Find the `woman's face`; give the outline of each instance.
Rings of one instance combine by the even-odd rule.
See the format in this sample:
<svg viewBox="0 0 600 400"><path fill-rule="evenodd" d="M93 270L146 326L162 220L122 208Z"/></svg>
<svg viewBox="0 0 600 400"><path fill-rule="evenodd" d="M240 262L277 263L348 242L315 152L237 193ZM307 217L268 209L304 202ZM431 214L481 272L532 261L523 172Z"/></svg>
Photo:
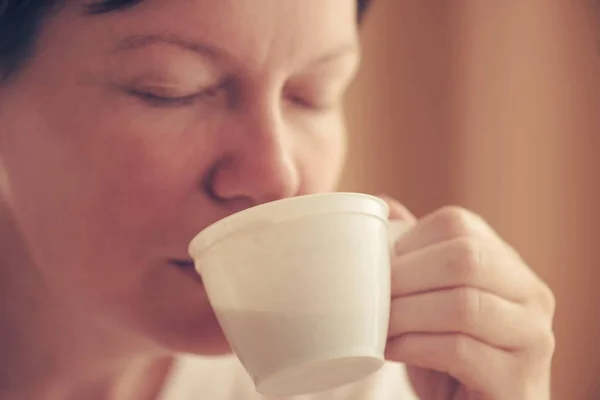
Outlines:
<svg viewBox="0 0 600 400"><path fill-rule="evenodd" d="M253 205L290 196L333 190L344 158L344 128L341 116L342 95L358 65L355 0L146 0L131 8L95 15L85 13L89 1L66 0L65 5L45 20L31 60L14 80L0 87L0 174L6 178L0 190L9 205L49 292L73 311L117 330L171 349L199 352L214 352L227 350L202 286L191 268L186 246L194 235L210 224L230 214Z"/></svg>

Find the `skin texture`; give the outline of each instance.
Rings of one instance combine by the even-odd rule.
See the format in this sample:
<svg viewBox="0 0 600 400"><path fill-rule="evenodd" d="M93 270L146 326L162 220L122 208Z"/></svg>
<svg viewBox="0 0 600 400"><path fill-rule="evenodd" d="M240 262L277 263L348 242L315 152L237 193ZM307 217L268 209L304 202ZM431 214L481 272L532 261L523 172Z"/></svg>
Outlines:
<svg viewBox="0 0 600 400"><path fill-rule="evenodd" d="M550 399L550 367L555 344L552 328L555 300L550 290L531 270L512 247L502 240L481 217L459 207L444 207L418 220L399 203L391 199L386 199L390 205L392 219L401 219L412 222L413 228L396 243L392 260L392 299L390 329L386 352L389 359L407 363L409 377L419 397L428 400L469 400Z"/></svg>
<svg viewBox="0 0 600 400"><path fill-rule="evenodd" d="M146 399L158 390L173 353L221 354L229 351L200 282L191 269L186 246L196 233L224 216L257 204L297 195L333 191L343 165L345 146L341 99L359 64L355 3L347 0L230 0L148 0L128 10L97 16L84 15L85 1L72 0L45 21L33 57L14 79L0 88L0 320L1 387L11 399ZM547 399L552 340L553 299L548 289L487 226L464 210L446 209L415 223L417 227L400 240L394 260L394 294L388 358L413 365L411 377L422 399Z"/></svg>

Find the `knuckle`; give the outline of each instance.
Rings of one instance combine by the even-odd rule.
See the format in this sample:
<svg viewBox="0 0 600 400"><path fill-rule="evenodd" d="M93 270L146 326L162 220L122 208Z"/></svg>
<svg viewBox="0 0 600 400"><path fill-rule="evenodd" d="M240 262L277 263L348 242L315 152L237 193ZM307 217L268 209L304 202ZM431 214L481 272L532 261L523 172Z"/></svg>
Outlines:
<svg viewBox="0 0 600 400"><path fill-rule="evenodd" d="M548 332L547 331L542 340L543 345L546 352L546 353L551 355L554 354L556 347L556 339L552 331Z"/></svg>
<svg viewBox="0 0 600 400"><path fill-rule="evenodd" d="M464 208L456 206L446 206L439 210L434 217L434 224L436 224L439 230L443 231L448 237L455 237L468 236L471 231L473 215Z"/></svg>
<svg viewBox="0 0 600 400"><path fill-rule="evenodd" d="M463 327L468 329L476 325L479 318L480 318L482 305L481 304L481 293L475 289L469 288L461 288L455 290L454 312L457 322Z"/></svg>
<svg viewBox="0 0 600 400"><path fill-rule="evenodd" d="M450 351L451 355L454 360L453 364L455 369L455 370L450 372L459 373L464 367L470 365L471 363L472 352L471 345L469 338L463 335L456 335L451 339L450 346Z"/></svg>
<svg viewBox="0 0 600 400"><path fill-rule="evenodd" d="M529 328L526 340L523 349L535 359L540 361L550 359L554 353L556 345L556 341L551 324L549 324L546 318L539 314L530 314L528 324L529 324Z"/></svg>
<svg viewBox="0 0 600 400"><path fill-rule="evenodd" d="M482 244L472 238L463 237L455 240L452 244L451 254L447 265L449 272L457 283L464 284L468 284L476 281L479 276L482 264L482 252L483 254Z"/></svg>
<svg viewBox="0 0 600 400"><path fill-rule="evenodd" d="M556 339L555 335L551 332L548 336L547 334L547 349L552 356L555 352L556 348Z"/></svg>
<svg viewBox="0 0 600 400"><path fill-rule="evenodd" d="M552 316L554 315L556 308L556 300L554 295L552 291L549 286L542 282L541 286L540 295L541 303L545 311L546 311Z"/></svg>
<svg viewBox="0 0 600 400"><path fill-rule="evenodd" d="M547 328L547 326L542 326L535 338L534 347L538 350L538 354L543 357L544 355L549 356L553 355L556 347L556 340L554 335L551 329Z"/></svg>

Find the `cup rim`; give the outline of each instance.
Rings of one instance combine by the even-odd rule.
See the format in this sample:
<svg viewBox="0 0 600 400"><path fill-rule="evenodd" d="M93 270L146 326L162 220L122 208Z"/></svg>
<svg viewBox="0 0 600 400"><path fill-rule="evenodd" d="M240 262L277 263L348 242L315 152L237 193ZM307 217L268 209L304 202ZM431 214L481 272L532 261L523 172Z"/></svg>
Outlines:
<svg viewBox="0 0 600 400"><path fill-rule="evenodd" d="M188 252L194 261L209 249L227 237L245 231L254 231L304 216L310 216L318 214L353 213L363 213L378 217L387 221L389 214L389 206L385 201L378 197L369 194L349 192L332 192L297 196L278 200L258 205L230 215L213 223L198 233L191 241L188 247ZM268 214L263 213L268 209Z"/></svg>

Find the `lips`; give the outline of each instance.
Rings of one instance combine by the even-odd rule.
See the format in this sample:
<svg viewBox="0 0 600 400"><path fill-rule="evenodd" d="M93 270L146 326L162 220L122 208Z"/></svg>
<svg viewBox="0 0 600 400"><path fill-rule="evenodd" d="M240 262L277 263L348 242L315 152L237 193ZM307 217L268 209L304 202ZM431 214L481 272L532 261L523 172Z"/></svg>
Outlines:
<svg viewBox="0 0 600 400"><path fill-rule="evenodd" d="M188 268L195 269L194 261L190 260L174 259L176 260L171 260L171 263L175 266L181 268Z"/></svg>
<svg viewBox="0 0 600 400"><path fill-rule="evenodd" d="M202 283L202 279L200 275L196 271L194 262L192 260L180 259L175 259L170 261L170 264L199 283Z"/></svg>

